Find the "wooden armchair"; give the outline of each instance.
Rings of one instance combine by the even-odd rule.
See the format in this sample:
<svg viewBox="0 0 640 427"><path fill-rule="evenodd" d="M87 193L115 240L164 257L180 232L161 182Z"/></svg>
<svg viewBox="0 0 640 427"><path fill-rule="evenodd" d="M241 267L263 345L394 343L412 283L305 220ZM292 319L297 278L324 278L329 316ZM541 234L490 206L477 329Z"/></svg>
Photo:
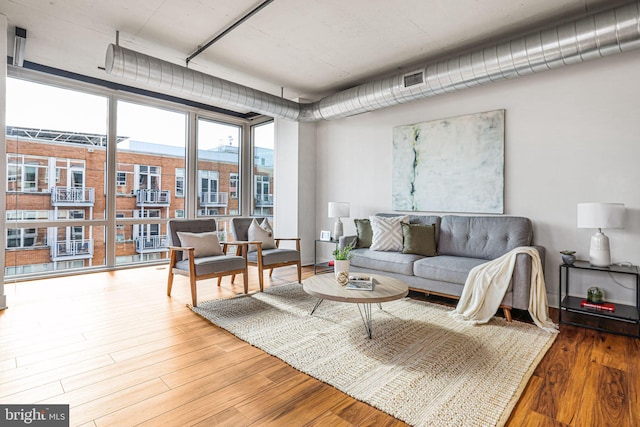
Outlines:
<svg viewBox="0 0 640 427"><path fill-rule="evenodd" d="M223 276L232 275L232 284L236 274L242 274L244 282L244 294L248 293L248 282L246 252L247 242L233 242L237 247L235 255L227 255L228 243L220 244L215 233L217 228L215 219L173 219L168 221L169 249L170 260L167 287L167 295L171 296L174 275L177 274L189 277L190 282L193 307L197 306L197 295L196 282L203 279L218 278L219 287Z"/></svg>
<svg viewBox="0 0 640 427"><path fill-rule="evenodd" d="M301 268L300 245L300 238L274 238L275 244L275 248L264 248L261 241L250 239L249 229L254 219L260 224L265 218L255 217L232 218L230 225L234 240L245 241L250 241L249 249L247 255L247 263L251 265L256 265L258 269L260 291L263 291L263 273L264 269L270 269L269 275L271 276L274 268L292 265L296 265L298 282L301 283ZM294 241L297 249L292 249L280 248L280 242L285 240Z"/></svg>

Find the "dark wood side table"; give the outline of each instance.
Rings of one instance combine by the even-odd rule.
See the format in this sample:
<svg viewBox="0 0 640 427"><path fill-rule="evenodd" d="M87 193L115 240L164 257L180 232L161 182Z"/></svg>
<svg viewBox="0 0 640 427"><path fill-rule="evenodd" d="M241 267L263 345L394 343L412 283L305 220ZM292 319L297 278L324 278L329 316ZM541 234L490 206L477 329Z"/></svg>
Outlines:
<svg viewBox="0 0 640 427"><path fill-rule="evenodd" d="M561 264L559 270L559 297L560 301L559 314L559 324L569 324L632 337L640 338L640 271L638 266L622 266L614 265L607 267L595 267L584 261L577 261L573 264ZM581 270L595 274L630 275L635 277L635 300L633 305L615 303L615 311L611 312L601 309L594 309L582 307L581 302L585 297L570 296L570 273ZM635 325L635 333L628 333L604 327L586 324L563 318L563 313L568 316L569 312L580 316L595 317Z"/></svg>

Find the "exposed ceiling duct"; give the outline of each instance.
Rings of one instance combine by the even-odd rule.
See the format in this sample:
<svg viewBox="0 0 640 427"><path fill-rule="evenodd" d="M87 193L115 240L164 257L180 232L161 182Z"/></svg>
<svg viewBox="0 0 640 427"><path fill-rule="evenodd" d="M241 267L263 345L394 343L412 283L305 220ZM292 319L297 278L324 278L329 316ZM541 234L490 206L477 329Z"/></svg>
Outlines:
<svg viewBox="0 0 640 427"><path fill-rule="evenodd" d="M201 99L208 103L240 108L271 116L292 120L307 121L336 119L493 82L509 79L630 50L640 47L640 1L497 44L429 64L410 73L403 73L372 81L321 99L313 103L298 103L205 74L111 44L106 52L106 73L154 86L179 95Z"/></svg>

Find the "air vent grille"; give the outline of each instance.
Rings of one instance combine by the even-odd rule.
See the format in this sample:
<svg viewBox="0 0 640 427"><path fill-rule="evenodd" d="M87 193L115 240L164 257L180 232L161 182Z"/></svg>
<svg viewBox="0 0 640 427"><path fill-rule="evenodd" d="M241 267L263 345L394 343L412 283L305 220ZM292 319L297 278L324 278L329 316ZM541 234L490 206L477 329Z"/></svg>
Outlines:
<svg viewBox="0 0 640 427"><path fill-rule="evenodd" d="M424 72L421 71L409 74L403 76L404 82L404 87L406 88L424 83L423 73Z"/></svg>

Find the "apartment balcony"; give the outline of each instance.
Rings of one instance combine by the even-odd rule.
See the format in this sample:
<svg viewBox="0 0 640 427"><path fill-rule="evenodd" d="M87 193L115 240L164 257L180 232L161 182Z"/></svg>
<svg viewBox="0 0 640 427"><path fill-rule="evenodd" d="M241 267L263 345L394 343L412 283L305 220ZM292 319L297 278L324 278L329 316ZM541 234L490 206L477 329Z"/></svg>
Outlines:
<svg viewBox="0 0 640 427"><path fill-rule="evenodd" d="M254 196L255 204L256 207L273 207L273 194L259 194L261 195L256 195Z"/></svg>
<svg viewBox="0 0 640 427"><path fill-rule="evenodd" d="M228 207L228 193L224 192L200 192L200 206L205 207Z"/></svg>
<svg viewBox="0 0 640 427"><path fill-rule="evenodd" d="M85 206L89 207L94 206L95 198L95 188L71 187L51 187L51 202L53 206Z"/></svg>
<svg viewBox="0 0 640 427"><path fill-rule="evenodd" d="M51 259L54 261L61 261L77 259L87 259L93 257L94 249L94 239L83 239L81 240L74 240L54 242L51 248Z"/></svg>
<svg viewBox="0 0 640 427"><path fill-rule="evenodd" d="M136 250L137 253L146 253L163 252L167 251L168 241L167 235L155 235L151 236L139 236L135 238Z"/></svg>
<svg viewBox="0 0 640 427"><path fill-rule="evenodd" d="M170 190L160 190L142 189L136 191L136 202L137 206L170 206Z"/></svg>

